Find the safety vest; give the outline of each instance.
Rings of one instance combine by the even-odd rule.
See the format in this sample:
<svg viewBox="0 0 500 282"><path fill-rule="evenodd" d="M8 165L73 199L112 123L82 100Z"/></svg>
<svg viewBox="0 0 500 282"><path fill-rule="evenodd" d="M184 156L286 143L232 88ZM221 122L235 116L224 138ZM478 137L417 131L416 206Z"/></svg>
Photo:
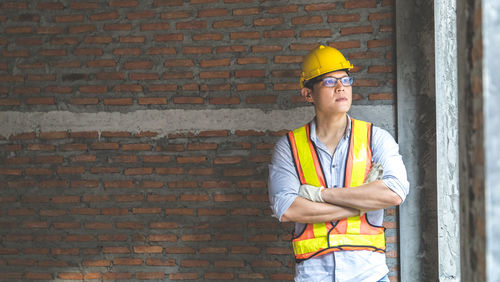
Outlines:
<svg viewBox="0 0 500 282"><path fill-rule="evenodd" d="M366 213L362 216L355 216L333 222L308 224L300 234L294 234L292 241L295 257L298 262L313 257L337 251L354 250L367 250L385 253L385 242L384 227L371 225L367 220ZM351 128L348 153L346 163L344 187L348 188L362 185L371 167L372 152L371 147L371 139L372 123L356 120L351 118ZM289 132L288 137L295 164L296 171L302 184L327 187L327 185L315 145L310 138L310 123L302 127Z"/></svg>

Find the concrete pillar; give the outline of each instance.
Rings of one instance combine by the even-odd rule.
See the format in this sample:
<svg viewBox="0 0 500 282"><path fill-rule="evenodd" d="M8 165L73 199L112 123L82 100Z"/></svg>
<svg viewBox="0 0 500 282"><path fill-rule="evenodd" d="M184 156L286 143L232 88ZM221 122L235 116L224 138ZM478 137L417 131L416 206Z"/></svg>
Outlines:
<svg viewBox="0 0 500 282"><path fill-rule="evenodd" d="M460 224L459 218L460 214L458 164L458 98L457 75L457 43L456 20L456 0L436 0L434 4L435 69L436 85L436 132L437 190L438 234L439 281L460 281Z"/></svg>
<svg viewBox="0 0 500 282"><path fill-rule="evenodd" d="M414 1L406 0L396 2L397 104L398 143L407 168L410 185L410 193L405 202L400 208L400 247L401 281L438 281L437 265L438 257L437 233L436 156L435 88L434 71L434 1L430 0Z"/></svg>
<svg viewBox="0 0 500 282"><path fill-rule="evenodd" d="M483 65L484 117L485 134L484 143L486 155L485 163L486 165L486 225L487 251L487 281L500 281L500 275L500 230L500 133L499 129L500 121L500 112L498 108L500 104L500 82L499 78L500 66L500 36L499 32L500 26L500 2L496 0L483 0L483 6Z"/></svg>

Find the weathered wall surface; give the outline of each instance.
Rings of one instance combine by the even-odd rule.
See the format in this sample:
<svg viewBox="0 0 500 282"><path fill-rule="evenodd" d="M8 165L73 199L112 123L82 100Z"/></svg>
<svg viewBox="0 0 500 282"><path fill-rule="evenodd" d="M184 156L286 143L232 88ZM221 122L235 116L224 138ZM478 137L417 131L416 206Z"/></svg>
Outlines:
<svg viewBox="0 0 500 282"><path fill-rule="evenodd" d="M461 211L460 215L461 237L461 267L462 281L486 281L486 262L485 173L484 130L483 90L482 83L483 79L482 24L482 17L481 0L471 0L457 3L458 19L457 31L458 49L459 118L460 178Z"/></svg>
<svg viewBox="0 0 500 282"><path fill-rule="evenodd" d="M395 85L393 38L394 2L389 0L335 1L165 0L55 1L0 1L0 115L2 119L0 144L0 279L15 280L114 279L120 280L177 279L200 280L290 280L293 276L293 261L289 244L291 225L279 223L270 216L266 190L267 168L274 142L286 131L310 120L312 112L298 95L298 78L302 56L319 43L332 45L340 49L355 66L354 116L371 120L395 133L394 111ZM388 253L391 280L397 280L398 266L396 209L389 209L386 218Z"/></svg>
<svg viewBox="0 0 500 282"><path fill-rule="evenodd" d="M436 104L435 81L435 61L434 0L425 1L400 1L396 2L397 52L397 108L398 138L400 149L406 164L410 185L410 195L400 209L401 271L401 281L438 281L437 206L436 174L437 170L436 159Z"/></svg>

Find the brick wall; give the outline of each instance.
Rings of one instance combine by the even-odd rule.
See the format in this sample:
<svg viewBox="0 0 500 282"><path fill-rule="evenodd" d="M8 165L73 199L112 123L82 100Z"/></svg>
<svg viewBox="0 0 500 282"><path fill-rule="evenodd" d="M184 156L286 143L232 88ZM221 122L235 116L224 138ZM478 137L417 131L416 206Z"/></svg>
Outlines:
<svg viewBox="0 0 500 282"><path fill-rule="evenodd" d="M38 128L13 128L14 134L0 133L0 241L0 278L8 280L120 279L129 280L165 279L260 280L292 280L293 262L289 243L292 224L280 224L272 218L267 199L267 169L273 146L285 130L191 130L192 124L185 124L185 130L166 135L134 128L120 128L110 131L74 131L68 126L49 131ZM206 109L221 110L242 109L285 110L305 106L298 94L298 78L302 56L321 42L339 48L355 66L354 105L394 105L395 79L393 51L393 1L269 1L229 0L69 1L0 1L0 110L4 113L104 113L183 109L187 111ZM396 208L386 212L388 261L392 282L398 279L398 264Z"/></svg>

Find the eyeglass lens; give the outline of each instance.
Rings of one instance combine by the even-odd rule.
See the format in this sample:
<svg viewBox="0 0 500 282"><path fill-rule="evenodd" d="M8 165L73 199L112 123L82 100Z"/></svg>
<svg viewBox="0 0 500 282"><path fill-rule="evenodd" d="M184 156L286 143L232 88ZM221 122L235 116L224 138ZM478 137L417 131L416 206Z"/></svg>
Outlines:
<svg viewBox="0 0 500 282"><path fill-rule="evenodd" d="M353 82L353 78L348 76L340 78L328 77L323 79L323 83L325 87L334 87L337 83L337 81L340 81L343 86L351 86Z"/></svg>

